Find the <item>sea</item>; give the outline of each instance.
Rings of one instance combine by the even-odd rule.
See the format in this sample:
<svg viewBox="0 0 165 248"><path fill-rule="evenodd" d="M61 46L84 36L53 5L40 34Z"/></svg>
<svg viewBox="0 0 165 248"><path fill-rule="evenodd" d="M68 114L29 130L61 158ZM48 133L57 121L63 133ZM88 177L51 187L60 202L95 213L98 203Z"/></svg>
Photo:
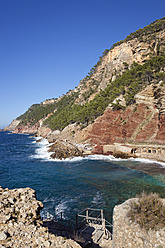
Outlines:
<svg viewBox="0 0 165 248"><path fill-rule="evenodd" d="M37 199L43 202L44 207L40 214L43 218L49 213L58 219L62 215L65 220L73 220L77 213L86 208L103 209L106 219L111 222L114 206L122 203L129 198L135 197L143 191L150 192L157 192L161 197L165 197L165 163L159 163L155 161L140 159L117 159L112 156L95 155L91 155L84 158L79 157L71 159L62 160L54 160L50 158L50 153L48 153L48 142L45 138L40 142L36 142L38 138L29 135L21 134L13 134L9 132L0 132L0 185L5 188L14 189L12 188L29 187L35 189L36 193Z"/></svg>

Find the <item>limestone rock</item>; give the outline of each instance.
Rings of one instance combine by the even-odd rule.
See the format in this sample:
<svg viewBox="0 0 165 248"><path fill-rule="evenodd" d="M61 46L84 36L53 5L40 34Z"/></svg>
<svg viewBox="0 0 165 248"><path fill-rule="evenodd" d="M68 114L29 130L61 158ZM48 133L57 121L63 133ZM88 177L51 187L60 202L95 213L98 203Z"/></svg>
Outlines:
<svg viewBox="0 0 165 248"><path fill-rule="evenodd" d="M130 199L123 203L123 204L115 206L113 216L113 246L118 248L122 248L124 243L124 248L135 247L141 248L148 247L160 247L164 248L165 242L165 228L162 229L158 231L153 230L145 231L147 230L141 228L138 224L132 222L128 217L128 213L130 209L130 204L133 200L137 200L135 198L134 199ZM165 201L163 198L162 200L165 205Z"/></svg>
<svg viewBox="0 0 165 248"><path fill-rule="evenodd" d="M43 226L43 223L40 218L40 211L43 207L43 204L39 201L37 201L35 191L30 188L25 188L15 189L11 190L0 187L0 200L1 204L0 209L0 239L1 243L0 248L7 247L23 248L28 247L59 247L64 248L68 247L75 248L79 248L81 247L73 240L71 246L68 240L61 237L57 237L53 234L49 233L47 228Z"/></svg>

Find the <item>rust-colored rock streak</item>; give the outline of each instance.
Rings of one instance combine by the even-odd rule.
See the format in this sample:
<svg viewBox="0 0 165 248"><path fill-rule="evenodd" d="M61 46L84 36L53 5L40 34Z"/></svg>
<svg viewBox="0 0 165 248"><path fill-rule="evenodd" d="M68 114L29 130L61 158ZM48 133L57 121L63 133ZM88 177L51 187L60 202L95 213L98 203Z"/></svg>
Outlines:
<svg viewBox="0 0 165 248"><path fill-rule="evenodd" d="M165 142L165 115L161 115L160 118L156 109L149 108L146 104L139 104L136 108L132 106L127 107L125 111L121 110L111 111L113 110L109 109L100 117L96 121L93 125L93 127L89 134L87 138L93 143L97 145L93 152L96 153L103 153L102 149L103 145L116 143L135 142L148 142L164 144Z"/></svg>

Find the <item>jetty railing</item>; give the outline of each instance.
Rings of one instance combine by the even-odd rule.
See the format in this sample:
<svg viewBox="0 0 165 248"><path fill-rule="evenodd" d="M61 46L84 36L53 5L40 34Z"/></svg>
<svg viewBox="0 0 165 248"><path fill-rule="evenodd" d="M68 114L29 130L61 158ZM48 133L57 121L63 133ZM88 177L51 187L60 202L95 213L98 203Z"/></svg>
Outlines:
<svg viewBox="0 0 165 248"><path fill-rule="evenodd" d="M82 225L86 224L92 227L92 226L96 228L97 230L98 226L101 231L102 229L102 236L107 239L111 238L112 240L112 235L110 231L107 229L112 229L113 225L105 219L103 213L103 209L98 209L86 208L78 213L76 219L76 229L78 229L81 227L79 226L78 225L78 217L82 218L82 221L80 222Z"/></svg>

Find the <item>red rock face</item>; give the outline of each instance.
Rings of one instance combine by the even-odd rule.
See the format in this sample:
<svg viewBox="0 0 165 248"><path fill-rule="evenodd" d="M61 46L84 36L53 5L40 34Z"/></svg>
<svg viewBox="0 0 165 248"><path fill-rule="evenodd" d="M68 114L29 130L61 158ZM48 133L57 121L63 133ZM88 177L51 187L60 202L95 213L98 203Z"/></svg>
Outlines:
<svg viewBox="0 0 165 248"><path fill-rule="evenodd" d="M165 114L161 114L159 117L158 127L158 131L156 136L156 140L160 143L162 142L163 145L165 142Z"/></svg>
<svg viewBox="0 0 165 248"><path fill-rule="evenodd" d="M127 107L125 111L120 110L116 111L109 109L100 117L96 121L93 125L92 131L88 135L87 139L90 139L92 143L97 144L97 146L94 150L94 153L101 153L103 145L116 143L133 142L146 142L165 143L165 115L160 117L160 121L156 109L149 109L147 105L143 104L139 104L136 108L132 106Z"/></svg>

